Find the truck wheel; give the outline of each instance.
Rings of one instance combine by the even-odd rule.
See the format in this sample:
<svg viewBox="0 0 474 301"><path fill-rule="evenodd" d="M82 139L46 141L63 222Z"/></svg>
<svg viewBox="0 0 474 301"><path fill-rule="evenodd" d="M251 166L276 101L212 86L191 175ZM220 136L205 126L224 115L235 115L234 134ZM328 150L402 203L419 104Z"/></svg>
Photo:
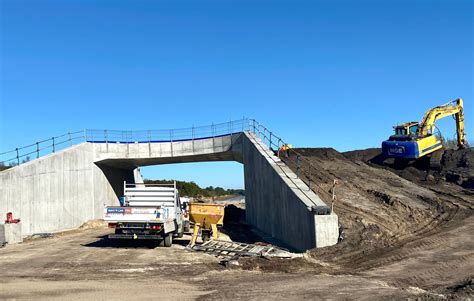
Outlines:
<svg viewBox="0 0 474 301"><path fill-rule="evenodd" d="M166 235L164 239L164 246L167 247L171 247L172 245L172 235L173 237L172 233L170 233Z"/></svg>
<svg viewBox="0 0 474 301"><path fill-rule="evenodd" d="M178 238L182 238L184 234L184 225L181 226L181 230L182 231L178 232L177 236Z"/></svg>

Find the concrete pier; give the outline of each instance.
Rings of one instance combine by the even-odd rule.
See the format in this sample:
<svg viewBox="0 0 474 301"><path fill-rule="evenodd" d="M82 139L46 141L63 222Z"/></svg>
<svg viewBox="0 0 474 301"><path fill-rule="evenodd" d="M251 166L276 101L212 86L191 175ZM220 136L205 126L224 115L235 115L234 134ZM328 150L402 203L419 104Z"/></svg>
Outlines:
<svg viewBox="0 0 474 301"><path fill-rule="evenodd" d="M315 193L311 190L251 132L242 132L211 138L171 142L129 143L97 143L85 142L55 153L0 172L0 217L9 212L22 219L22 235L26 236L36 233L52 232L75 228L88 220L102 218L103 206L119 204L118 199L123 193L123 181L142 183L141 175L135 170L141 166L189 162L220 161L236 161L244 164L247 216L247 220L259 230L295 249L302 250L336 244L338 236L338 220L336 214L320 215L315 214L315 208L326 206Z"/></svg>

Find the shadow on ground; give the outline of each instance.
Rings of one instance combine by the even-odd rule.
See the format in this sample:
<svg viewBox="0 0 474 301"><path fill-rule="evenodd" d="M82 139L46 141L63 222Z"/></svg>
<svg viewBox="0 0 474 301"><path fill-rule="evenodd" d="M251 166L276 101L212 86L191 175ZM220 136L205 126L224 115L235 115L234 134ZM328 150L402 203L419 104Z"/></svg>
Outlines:
<svg viewBox="0 0 474 301"><path fill-rule="evenodd" d="M236 242L247 243L251 244L259 242L265 242L265 240L261 237L252 231L252 227L245 223L245 209L240 208L234 205L228 205L225 207L224 220L224 224L220 231L225 234L229 236L232 241Z"/></svg>
<svg viewBox="0 0 474 301"><path fill-rule="evenodd" d="M157 241L158 240L142 240L136 239L138 240L118 239L109 239L107 234L102 236L97 236L98 240L87 244L83 244L82 246L96 248L147 248L152 249L160 246L161 240ZM189 239L174 239L173 244L184 246L187 246L189 243Z"/></svg>

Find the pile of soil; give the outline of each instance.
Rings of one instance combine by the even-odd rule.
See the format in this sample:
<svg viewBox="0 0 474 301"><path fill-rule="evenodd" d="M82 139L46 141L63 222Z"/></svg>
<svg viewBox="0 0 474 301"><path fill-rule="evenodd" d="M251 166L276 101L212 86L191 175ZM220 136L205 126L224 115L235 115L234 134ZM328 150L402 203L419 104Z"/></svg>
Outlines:
<svg viewBox="0 0 474 301"><path fill-rule="evenodd" d="M251 226L246 223L245 216L245 209L232 204L225 206L224 219L224 224L220 231L229 237L232 241L236 241L246 243L254 243L265 242L264 239L257 234L253 231Z"/></svg>
<svg viewBox="0 0 474 301"><path fill-rule="evenodd" d="M463 188L474 189L474 153L473 148L469 148L457 150L449 149L445 150L442 155L439 169L430 169L429 161L429 157L425 157L416 161L410 162L405 166L396 165L392 160L383 158L380 148L370 148L363 150L359 150L342 153L343 156L352 161L360 161L370 164L375 167L385 168L410 181L421 183L426 182L431 182L430 185L442 182L447 182L457 184Z"/></svg>
<svg viewBox="0 0 474 301"><path fill-rule="evenodd" d="M469 148L461 150L446 150L442 158L442 169L440 174L443 176L446 181L458 184L464 188L474 189L474 152L472 148Z"/></svg>
<svg viewBox="0 0 474 301"><path fill-rule="evenodd" d="M83 224L78 228L80 229L103 229L107 228L108 223L101 219L94 219L96 220L91 220Z"/></svg>
<svg viewBox="0 0 474 301"><path fill-rule="evenodd" d="M451 298L449 299L468 298L472 298L473 295L474 297L474 287L473 283L472 278L465 280L461 282L446 288L447 289L443 292L445 293Z"/></svg>
<svg viewBox="0 0 474 301"><path fill-rule="evenodd" d="M427 171L420 167L419 163L397 169L393 166L384 164L381 159L380 149L370 149L340 153L331 148L301 148L295 150L301 154L304 163L300 168L308 172L308 163L311 162L311 187L328 206L332 203L332 192L334 179L339 180L335 188L336 200L333 208L345 230L345 239L336 246L309 251L313 257L338 264L338 268L345 272L363 271L388 262L375 260L412 241L442 231L440 227L453 220L455 215L457 220L468 217L473 214L474 192L471 185L474 159L474 153L472 148L456 151L447 151L443 157L441 170L435 174L435 181L427 179ZM289 167L296 171L296 166L292 160L285 160ZM304 177L304 181L309 184L309 177Z"/></svg>

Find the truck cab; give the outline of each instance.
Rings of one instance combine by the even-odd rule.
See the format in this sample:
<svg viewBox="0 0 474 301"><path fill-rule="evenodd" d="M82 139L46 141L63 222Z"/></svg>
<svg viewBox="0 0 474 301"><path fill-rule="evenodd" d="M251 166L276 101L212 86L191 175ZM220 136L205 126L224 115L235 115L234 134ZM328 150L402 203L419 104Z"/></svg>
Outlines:
<svg viewBox="0 0 474 301"><path fill-rule="evenodd" d="M176 188L176 181L172 184L150 184L138 183L128 184L124 181L124 195L120 200L120 206L108 206L104 208L104 220L108 222L109 228L114 228L116 233L108 235L110 239L142 239L157 240L161 241L163 246L170 247L174 236L182 237L183 233L183 212L178 190Z"/></svg>

